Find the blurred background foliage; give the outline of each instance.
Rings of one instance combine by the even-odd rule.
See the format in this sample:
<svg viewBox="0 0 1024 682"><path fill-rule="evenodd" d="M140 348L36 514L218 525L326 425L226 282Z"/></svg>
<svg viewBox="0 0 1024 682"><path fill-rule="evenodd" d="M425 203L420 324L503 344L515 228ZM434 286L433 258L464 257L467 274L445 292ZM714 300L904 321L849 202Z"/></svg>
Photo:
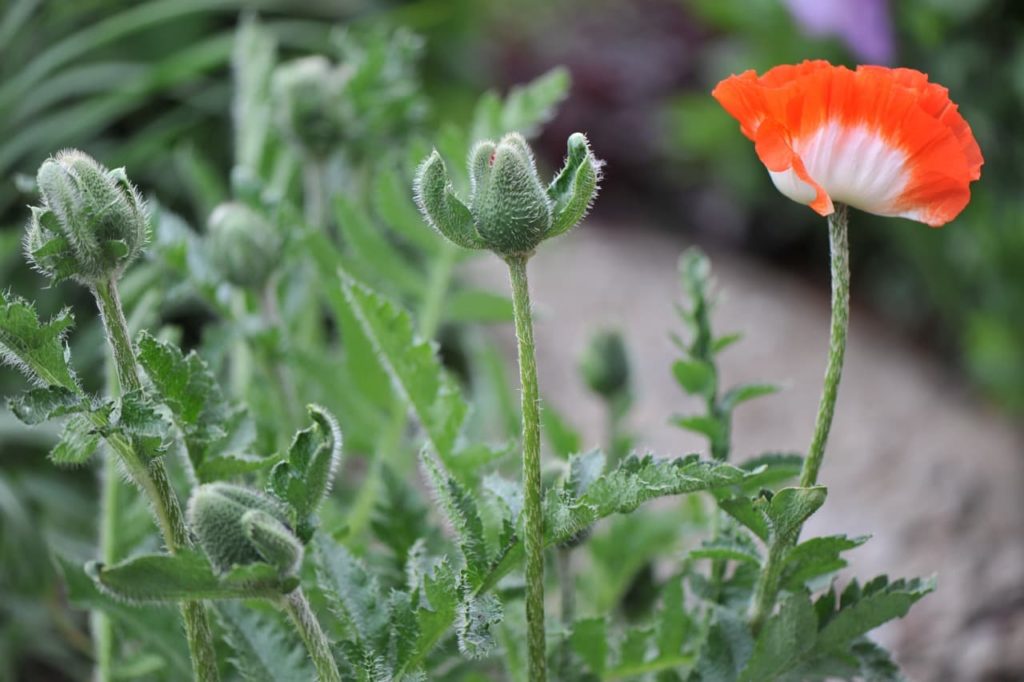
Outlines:
<svg viewBox="0 0 1024 682"><path fill-rule="evenodd" d="M563 63L572 74L572 95L540 138L538 149L550 167L560 158L567 133L584 129L609 167L597 218L613 230L618 220L641 221L712 246L743 251L823 285L827 278L823 222L813 212L777 196L747 140L708 94L717 81L731 73L817 57L840 63L878 62L918 68L949 88L974 130L987 161L970 205L957 221L936 233L919 224L857 214L852 235L857 301L968 378L991 402L1012 413L1024 410L1024 139L1024 4L1010 0L613 0L416 0L144 0L7 0L0 8L0 270L4 286L37 299L43 317L51 313L71 294L82 296L75 339L76 355L97 361L79 368L94 388L102 384L102 340L82 290L39 291L39 279L24 266L19 247L27 204L35 199L31 176L42 160L61 147L78 146L112 167L127 165L134 182L192 225L204 225L212 207L226 197L236 146L231 130L231 54L240 12L257 11L285 58L317 52L383 69L417 60L388 58L381 46L418 53L423 94L402 87L413 80L400 73L375 73L372 84L389 83L393 110L379 120L416 121L422 130L443 130L445 122L466 120L480 90L523 82ZM39 455L54 434L16 426L5 410L0 421L0 679L11 679L18 661L40 660L72 672L80 663L67 641L87 653L89 641L66 617L46 548L77 556L92 548L95 479L89 470L57 471ZM369 159L384 157L395 130L350 130L351 153ZM184 309L181 314L186 337L203 323L201 310ZM5 396L22 384L13 372L0 369ZM396 28L405 30L396 42L372 39ZM140 536L149 520L139 509Z"/></svg>
<svg viewBox="0 0 1024 682"><path fill-rule="evenodd" d="M367 0L285 2L281 0L82 0L74 3L9 0L0 19L0 127L0 216L4 279L18 287L16 244L32 184L24 180L52 150L73 144L114 166L126 165L143 188L197 225L208 212L211 189L196 186L196 176L223 187L231 161L229 61L233 32L240 10L258 10L278 39L284 55L323 51L344 60L337 29L402 26L425 38L422 75L432 104L426 129L448 119L462 120L480 90L527 80L560 63L569 67L574 85L571 97L541 140L549 161L556 161L567 133L582 128L608 160L608 197L599 208L609 223L622 214L686 233L695 240L748 251L819 281L826 276L818 254L826 236L814 214L777 198L749 144L707 93L728 73L821 57L842 63L877 62L916 67L948 87L974 129L987 161L970 206L954 224L935 235L913 223L858 216L854 265L861 302L971 376L981 391L1009 410L1024 409L1024 195L1024 143L1019 114L1024 100L1024 7L1010 0L922 0L914 3L836 0L561 0L384 2Z"/></svg>

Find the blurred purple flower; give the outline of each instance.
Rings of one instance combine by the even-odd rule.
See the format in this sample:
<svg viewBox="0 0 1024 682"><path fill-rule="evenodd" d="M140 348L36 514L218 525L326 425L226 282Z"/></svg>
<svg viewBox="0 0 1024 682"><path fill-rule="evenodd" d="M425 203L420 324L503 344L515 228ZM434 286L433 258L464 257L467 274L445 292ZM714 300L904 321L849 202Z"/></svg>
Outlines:
<svg viewBox="0 0 1024 682"><path fill-rule="evenodd" d="M873 63L886 64L891 62L895 54L895 43L889 8L887 0L785 0L788 9L806 33L812 36L834 35L840 37L857 58Z"/></svg>

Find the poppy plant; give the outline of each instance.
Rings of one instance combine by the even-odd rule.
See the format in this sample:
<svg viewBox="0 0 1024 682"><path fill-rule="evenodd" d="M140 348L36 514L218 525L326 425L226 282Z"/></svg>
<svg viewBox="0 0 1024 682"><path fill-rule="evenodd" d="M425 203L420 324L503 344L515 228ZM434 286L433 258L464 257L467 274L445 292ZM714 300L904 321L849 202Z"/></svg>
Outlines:
<svg viewBox="0 0 1024 682"><path fill-rule="evenodd" d="M742 133L752 140L776 187L789 198L808 205L821 215L831 215L837 201L877 215L904 217L938 227L955 218L970 201L969 183L979 179L983 158L970 128L942 86L928 81L927 75L912 69L860 65L855 71L820 60L774 67L760 77L752 70L722 80L711 94L740 124Z"/></svg>
<svg viewBox="0 0 1024 682"><path fill-rule="evenodd" d="M849 260L846 205L879 215L903 217L937 227L954 219L970 201L970 183L979 179L983 158L970 128L942 86L929 82L926 75L913 69L860 66L853 70L820 60L774 67L760 77L752 70L724 79L711 94L740 123L741 131L752 141L775 186L784 195L828 217L830 243L832 289L830 339L827 367L812 439L801 470L800 491L825 493L817 483L837 400L847 338L849 318ZM776 604L786 554L799 538L801 523L791 533L773 535L751 599L748 617L753 631L758 632Z"/></svg>

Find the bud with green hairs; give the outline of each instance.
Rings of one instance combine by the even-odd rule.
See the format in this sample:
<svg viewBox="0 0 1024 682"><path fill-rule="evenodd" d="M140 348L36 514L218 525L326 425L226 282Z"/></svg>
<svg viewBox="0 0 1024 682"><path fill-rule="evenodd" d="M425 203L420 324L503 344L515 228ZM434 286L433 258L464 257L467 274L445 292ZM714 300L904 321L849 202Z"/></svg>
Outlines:
<svg viewBox="0 0 1024 682"><path fill-rule="evenodd" d="M217 206L209 217L207 236L211 261L227 282L243 288L259 289L266 284L281 260L282 235L275 225L258 211L241 202L226 202Z"/></svg>
<svg viewBox="0 0 1024 682"><path fill-rule="evenodd" d="M544 538L540 452L539 393L526 263L543 241L568 232L584 218L597 194L602 164L594 155L584 134L575 133L568 138L568 153L563 167L546 187L541 181L530 147L521 134L512 131L496 142L489 140L477 142L469 156L470 195L467 202L460 198L450 179L445 162L436 150L420 165L415 178L414 190L416 202L427 222L446 239L465 249L488 249L504 259L509 267L518 345L522 402L523 432L524 547L526 558L526 608L529 680L543 682L546 678L544 607Z"/></svg>

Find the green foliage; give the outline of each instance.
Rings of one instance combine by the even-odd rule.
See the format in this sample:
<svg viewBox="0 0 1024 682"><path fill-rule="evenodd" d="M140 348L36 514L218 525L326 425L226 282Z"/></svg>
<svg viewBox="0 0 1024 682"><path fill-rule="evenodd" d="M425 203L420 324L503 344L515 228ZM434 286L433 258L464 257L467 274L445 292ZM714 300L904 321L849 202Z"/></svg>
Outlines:
<svg viewBox="0 0 1024 682"><path fill-rule="evenodd" d="M7 581L26 557L52 543L70 605L44 602L64 634L82 622L69 608L93 611L90 628L92 659L65 651L69 679L84 679L95 657L97 679L183 680L192 676L187 643L171 603L209 601L218 621L217 665L226 676L248 680L328 679L335 664L345 680L527 679L527 634L523 613L524 499L517 443L491 444L518 433L520 416L497 348L477 327L513 320L509 297L463 284L458 267L467 254L431 233L416 209L459 246L498 245L517 254L579 223L596 191L602 168L582 134L569 137L565 163L549 184L540 183L528 144L568 94L569 72L559 68L502 96L485 94L469 121L426 136L420 127L434 102L415 74L423 43L410 33L359 22L329 35L304 22L280 24L245 16L234 39L215 33L185 51L160 86L233 60L232 114L234 150L230 179L202 138L163 156L155 192L196 209L187 221L161 205L154 213L153 251L123 275L121 291L130 328L116 369L139 368L142 380L111 397L93 393L104 346L89 324L69 351L70 312L40 322L33 305L6 293L0 311L0 351L33 385L8 405L55 464L85 466L104 443L106 468L119 459L140 490L120 484L117 470L106 469L100 496L90 473L74 476L77 497L36 477L0 476L1 593L0 633L27 602ZM579 377L606 402L608 443L585 449L573 405L543 406L543 430L554 456L543 473L543 546L558 553L564 612L549 612L547 645L557 679L741 680L896 679L896 666L866 635L933 589L928 581L851 583L837 597L833 578L864 539L838 535L797 541L798 527L825 502L825 488L786 488L803 463L797 454L769 452L732 464L731 417L736 407L776 390L761 382L722 387L717 357L739 337L715 335L708 259L692 251L679 264L688 306L679 310L686 330L672 374L705 408L676 422L709 438L711 458L631 454L633 436L625 431L633 396L626 345L616 331L597 335ZM34 211L33 234L51 237L31 254L58 278L75 274L67 255L84 244L102 265L120 268L133 258L137 234L88 245L59 221L71 188L47 166L47 209ZM26 71L36 80L125 35L202 10L209 2L149 2L104 21L79 41L57 45ZM759 631L746 620L751 595L779 537L792 540L780 557L778 612ZM20 74L0 87L0 116L23 120L48 106ZM157 508L156 522L181 536L162 553L148 503L155 490L190 498L185 526ZM120 208L139 208L135 191L118 172L106 172L94 189ZM27 141L0 143L0 168L20 153ZM184 92L213 111L225 93ZM414 200L412 162L427 156L429 138L438 149L420 168ZM462 160L478 144L467 168L446 169L442 158ZM44 629L28 619L17 625L42 642ZM152 129L180 122L178 107ZM298 62L280 65L278 46ZM53 595L50 577L31 576ZM330 54L303 55L311 44ZM551 605L556 575L546 580Z"/></svg>

